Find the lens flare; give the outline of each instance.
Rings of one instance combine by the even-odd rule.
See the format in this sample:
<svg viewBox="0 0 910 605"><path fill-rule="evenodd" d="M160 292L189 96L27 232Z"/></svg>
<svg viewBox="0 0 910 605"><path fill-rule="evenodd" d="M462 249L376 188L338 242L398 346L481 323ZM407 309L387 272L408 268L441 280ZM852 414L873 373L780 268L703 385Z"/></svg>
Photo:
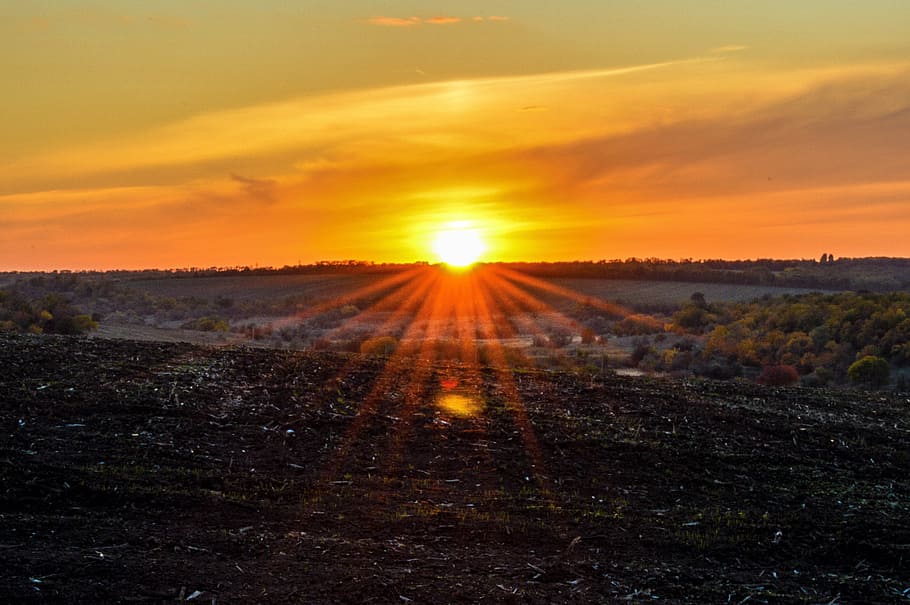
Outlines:
<svg viewBox="0 0 910 605"><path fill-rule="evenodd" d="M481 412L482 407L479 401L475 398L464 394L454 393L446 393L437 398L437 405L445 412L454 416L463 418L477 416Z"/></svg>

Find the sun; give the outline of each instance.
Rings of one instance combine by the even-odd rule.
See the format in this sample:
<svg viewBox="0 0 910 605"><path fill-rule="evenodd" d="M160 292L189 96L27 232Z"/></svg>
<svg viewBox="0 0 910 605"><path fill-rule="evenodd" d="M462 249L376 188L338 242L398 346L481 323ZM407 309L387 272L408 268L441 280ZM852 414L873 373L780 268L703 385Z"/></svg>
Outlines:
<svg viewBox="0 0 910 605"><path fill-rule="evenodd" d="M465 223L453 223L445 229L438 232L433 242L433 249L440 261L450 266L457 267L468 267L477 261L485 251L486 247L477 229L469 228Z"/></svg>

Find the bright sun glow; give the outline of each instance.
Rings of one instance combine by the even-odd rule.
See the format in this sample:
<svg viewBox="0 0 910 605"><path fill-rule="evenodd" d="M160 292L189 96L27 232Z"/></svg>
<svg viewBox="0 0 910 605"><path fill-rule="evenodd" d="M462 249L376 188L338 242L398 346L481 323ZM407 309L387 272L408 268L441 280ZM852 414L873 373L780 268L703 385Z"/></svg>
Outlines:
<svg viewBox="0 0 910 605"><path fill-rule="evenodd" d="M438 233L433 243L433 250L441 261L451 266L460 267L466 267L476 262L483 253L486 248L477 230L469 228L462 223L455 223L448 228Z"/></svg>

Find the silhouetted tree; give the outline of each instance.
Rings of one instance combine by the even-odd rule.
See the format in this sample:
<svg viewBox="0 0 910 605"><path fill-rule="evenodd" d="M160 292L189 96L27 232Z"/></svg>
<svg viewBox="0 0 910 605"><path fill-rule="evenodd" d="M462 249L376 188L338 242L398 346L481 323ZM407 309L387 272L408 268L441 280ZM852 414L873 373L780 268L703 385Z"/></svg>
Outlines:
<svg viewBox="0 0 910 605"><path fill-rule="evenodd" d="M691 303L695 306L702 309L707 309L708 307L707 302L705 296L702 292L694 292L690 297Z"/></svg>

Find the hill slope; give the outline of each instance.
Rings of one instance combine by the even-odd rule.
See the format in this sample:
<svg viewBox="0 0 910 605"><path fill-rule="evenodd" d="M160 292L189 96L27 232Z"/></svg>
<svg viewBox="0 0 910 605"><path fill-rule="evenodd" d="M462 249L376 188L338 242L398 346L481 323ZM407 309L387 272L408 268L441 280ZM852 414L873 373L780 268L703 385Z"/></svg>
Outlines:
<svg viewBox="0 0 910 605"><path fill-rule="evenodd" d="M298 603L553 602L906 602L910 583L910 402L874 393L779 390L732 383L678 382L614 376L601 386L582 383L571 375L359 358L322 353L208 349L189 345L0 335L0 602L161 602L165 601Z"/></svg>

